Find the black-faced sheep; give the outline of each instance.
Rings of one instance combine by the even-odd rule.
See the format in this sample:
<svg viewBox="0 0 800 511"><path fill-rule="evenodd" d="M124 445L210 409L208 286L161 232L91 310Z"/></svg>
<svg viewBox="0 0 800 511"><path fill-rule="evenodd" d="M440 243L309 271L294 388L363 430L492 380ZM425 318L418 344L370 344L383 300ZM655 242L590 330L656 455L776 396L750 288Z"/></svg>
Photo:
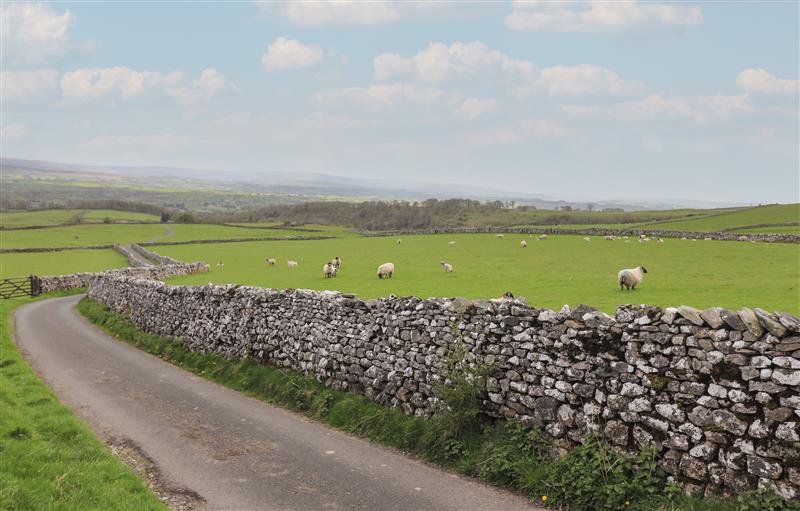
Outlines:
<svg viewBox="0 0 800 511"><path fill-rule="evenodd" d="M336 269L332 262L327 262L323 267L323 273L325 278L329 278L337 276L336 275Z"/></svg>
<svg viewBox="0 0 800 511"><path fill-rule="evenodd" d="M395 268L393 263L384 263L378 267L377 275L379 279L385 278L392 278Z"/></svg>
<svg viewBox="0 0 800 511"><path fill-rule="evenodd" d="M620 286L620 291L624 288L635 290L635 287L641 283L643 279L643 275L648 272L644 266L640 266L632 269L624 269L618 272L618 282Z"/></svg>
<svg viewBox="0 0 800 511"><path fill-rule="evenodd" d="M452 265L448 263L442 262L440 262L441 267L444 272L448 272L449 273L454 271L454 269Z"/></svg>

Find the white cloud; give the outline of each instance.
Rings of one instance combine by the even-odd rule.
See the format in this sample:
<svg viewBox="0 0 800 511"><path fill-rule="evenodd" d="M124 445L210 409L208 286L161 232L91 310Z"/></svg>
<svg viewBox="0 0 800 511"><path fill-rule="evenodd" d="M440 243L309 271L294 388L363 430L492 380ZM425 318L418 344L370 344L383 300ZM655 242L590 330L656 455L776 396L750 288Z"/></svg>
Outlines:
<svg viewBox="0 0 800 511"><path fill-rule="evenodd" d="M427 83L441 83L454 78L473 78L481 74L489 76L493 73L499 73L506 76L529 79L533 76L534 66L529 61L517 60L498 50L491 50L483 43L479 41L471 42L455 42L449 46L442 43L432 43L424 50L412 57L405 58L397 54L383 53L373 60L374 77L379 80L388 80L401 75L412 75Z"/></svg>
<svg viewBox="0 0 800 511"><path fill-rule="evenodd" d="M281 13L291 25L301 27L350 26L370 26L390 24L402 18L401 5L393 2L379 0L367 2L361 2L345 0L334 0L332 1L295 1L289 2L282 6ZM274 4L267 2L260 2L262 12L267 13Z"/></svg>
<svg viewBox="0 0 800 511"><path fill-rule="evenodd" d="M187 147L192 145L197 140L193 137L170 133L157 133L155 134L123 135L99 135L88 142L88 146L94 146L101 147L105 149L121 149L125 150L134 149L142 149L146 150L161 149L166 149L170 150L179 147Z"/></svg>
<svg viewBox="0 0 800 511"><path fill-rule="evenodd" d="M775 76L763 69L756 69L750 68L739 73L736 79L737 84L745 91L751 93L774 94L793 94L797 92L798 88L798 80L782 79Z"/></svg>
<svg viewBox="0 0 800 511"><path fill-rule="evenodd" d="M476 119L491 111L495 110L498 107L499 103L495 98L490 98L482 99L472 97L464 99L457 111L457 115L464 118L472 120Z"/></svg>
<svg viewBox="0 0 800 511"><path fill-rule="evenodd" d="M582 64L575 66L556 66L548 68L542 70L538 79L530 85L517 89L519 96L536 89L545 90L549 96L557 97L566 96L589 96L593 95L620 96L640 93L645 90L644 84L638 81L625 81L614 71L591 64Z"/></svg>
<svg viewBox="0 0 800 511"><path fill-rule="evenodd" d="M527 118L516 122L507 127L500 127L475 131L467 134L467 140L472 143L485 145L514 144L534 140L549 140L561 138L570 134L571 130L544 118Z"/></svg>
<svg viewBox="0 0 800 511"><path fill-rule="evenodd" d="M14 140L23 138L28 135L30 131L27 125L18 123L7 125L0 128L0 138L8 140Z"/></svg>
<svg viewBox="0 0 800 511"><path fill-rule="evenodd" d="M701 123L711 120L728 118L735 114L754 111L747 95L723 95L682 98L666 98L657 94L652 94L642 99L601 106L571 105L562 106L563 111L571 117L594 120L607 120L619 122L641 122L665 120L687 120Z"/></svg>
<svg viewBox="0 0 800 511"><path fill-rule="evenodd" d="M55 69L42 69L33 71L15 70L4 70L0 71L0 93L3 101L10 101L12 102L30 100L56 88L59 74Z"/></svg>
<svg viewBox="0 0 800 511"><path fill-rule="evenodd" d="M297 40L280 37L269 45L266 52L262 55L262 63L267 71L272 71L312 67L320 63L323 58L323 51L319 47L304 45Z"/></svg>
<svg viewBox="0 0 800 511"><path fill-rule="evenodd" d="M451 107L461 99L461 94L453 91L448 91L434 87L405 83L371 85L367 87L355 87L325 91L317 94L317 100L326 103L336 103L344 101L372 110L383 109L399 105L442 103L446 106Z"/></svg>
<svg viewBox="0 0 800 511"><path fill-rule="evenodd" d="M183 75L180 71L167 74L150 71L143 71L139 72L126 67L115 67L100 69L80 69L66 73L62 76L60 84L64 97L78 99L96 99L119 95L124 98L128 98L140 95L147 90L176 85L183 80Z"/></svg>
<svg viewBox="0 0 800 511"><path fill-rule="evenodd" d="M9 60L15 62L32 62L60 55L68 51L68 33L76 18L68 11L60 14L51 9L49 5L41 3L4 2L0 7L0 36L4 49L4 60Z"/></svg>
<svg viewBox="0 0 800 511"><path fill-rule="evenodd" d="M506 26L514 31L542 31L547 30L565 32L588 32L599 33L618 32L633 29L655 28L660 29L700 25L703 20L701 8L696 6L649 3L642 3L633 1L547 2L516 2L512 13L504 18Z"/></svg>
<svg viewBox="0 0 800 511"><path fill-rule="evenodd" d="M192 82L190 86L169 88L165 91L168 95L174 97L180 104L187 105L208 100L219 93L226 91L238 91L238 88L221 73L214 68L209 68L202 71L200 77Z"/></svg>

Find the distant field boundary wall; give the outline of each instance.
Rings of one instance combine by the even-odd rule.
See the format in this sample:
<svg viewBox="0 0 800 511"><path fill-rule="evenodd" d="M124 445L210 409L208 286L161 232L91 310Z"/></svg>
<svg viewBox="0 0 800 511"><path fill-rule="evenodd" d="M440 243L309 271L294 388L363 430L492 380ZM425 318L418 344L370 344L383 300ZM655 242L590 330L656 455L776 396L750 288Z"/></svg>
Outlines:
<svg viewBox="0 0 800 511"><path fill-rule="evenodd" d="M142 242L138 244L140 247L145 246L186 245L193 244L206 244L227 243L261 241L298 241L321 240L334 239L334 237L328 236L293 236L289 237L264 237L242 238L213 239L178 241L168 241ZM79 246L49 247L15 248L6 248L0 249L0 253L24 253L53 252L69 250L80 250L113 249L116 245L114 244L106 244L102 245Z"/></svg>
<svg viewBox="0 0 800 511"><path fill-rule="evenodd" d="M129 248L117 245L113 248L127 257L132 267L120 269L109 270L102 272L84 272L55 276L39 276L41 294L60 290L82 288L88 287L93 279L103 276L123 277L152 280L160 280L175 276L209 272L209 266L203 262L185 263L150 252L138 246ZM144 264L143 258L160 262L156 265Z"/></svg>
<svg viewBox="0 0 800 511"><path fill-rule="evenodd" d="M368 237L378 237L425 234L453 234L476 233L517 234L607 236L635 236L644 235L651 238L681 238L702 240L708 238L719 241L743 241L776 243L800 243L800 235L750 233L742 234L726 232L698 232L655 230L636 228L619 229L615 228L599 228L567 229L555 227L550 228L504 227L482 227L480 228L436 228L415 230L369 231L357 231L360 235Z"/></svg>
<svg viewBox="0 0 800 511"><path fill-rule="evenodd" d="M482 409L488 414L540 427L565 448L583 442L589 435L602 437L617 448L632 451L651 447L660 454L660 466L688 491L738 493L763 485L773 486L784 498L800 499L800 320L788 314L757 309L698 309L621 305L614 317L584 305L555 311L531 307L521 301L472 301L461 299L388 298L365 301L333 291L279 290L233 285L175 286L124 273L105 272L91 277L88 295L127 317L142 330L174 339L192 350L235 358L252 358L262 363L302 371L333 388L346 389L411 415L430 416L439 405L434 391L446 375L447 359L458 353L465 365L487 365L492 368Z"/></svg>
<svg viewBox="0 0 800 511"><path fill-rule="evenodd" d="M157 221L140 221L116 220L106 223L102 221L85 221L70 223L65 223L46 225L36 225L26 226L10 227L0 226L0 230L5 231L32 230L66 227L73 227L87 225L109 225L113 224L136 225L165 225Z"/></svg>

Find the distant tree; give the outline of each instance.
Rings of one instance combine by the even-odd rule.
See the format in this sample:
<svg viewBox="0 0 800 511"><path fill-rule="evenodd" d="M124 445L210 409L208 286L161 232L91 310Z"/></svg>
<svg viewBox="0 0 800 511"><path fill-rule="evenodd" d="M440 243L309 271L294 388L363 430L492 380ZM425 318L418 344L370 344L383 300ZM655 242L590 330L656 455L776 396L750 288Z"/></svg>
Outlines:
<svg viewBox="0 0 800 511"><path fill-rule="evenodd" d="M165 223L169 222L171 218L171 214L165 211L162 211L161 214L160 221L161 223Z"/></svg>
<svg viewBox="0 0 800 511"><path fill-rule="evenodd" d="M110 217L104 217L103 222L105 224L110 224L112 222Z"/></svg>
<svg viewBox="0 0 800 511"><path fill-rule="evenodd" d="M573 210L572 206L566 205L565 205L561 207L562 211L573 211Z"/></svg>
<svg viewBox="0 0 800 511"><path fill-rule="evenodd" d="M593 211L595 206L594 205L593 203L588 203L586 207L587 211L591 212L592 211Z"/></svg>

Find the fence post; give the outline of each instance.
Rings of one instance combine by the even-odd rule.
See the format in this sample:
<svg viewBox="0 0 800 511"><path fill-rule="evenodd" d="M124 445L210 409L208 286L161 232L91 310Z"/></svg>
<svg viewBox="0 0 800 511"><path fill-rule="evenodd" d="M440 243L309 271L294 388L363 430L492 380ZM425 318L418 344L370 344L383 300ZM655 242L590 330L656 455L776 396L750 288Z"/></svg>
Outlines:
<svg viewBox="0 0 800 511"><path fill-rule="evenodd" d="M30 281L30 296L38 296L41 291L41 285L39 277L35 275L32 275L29 277Z"/></svg>

